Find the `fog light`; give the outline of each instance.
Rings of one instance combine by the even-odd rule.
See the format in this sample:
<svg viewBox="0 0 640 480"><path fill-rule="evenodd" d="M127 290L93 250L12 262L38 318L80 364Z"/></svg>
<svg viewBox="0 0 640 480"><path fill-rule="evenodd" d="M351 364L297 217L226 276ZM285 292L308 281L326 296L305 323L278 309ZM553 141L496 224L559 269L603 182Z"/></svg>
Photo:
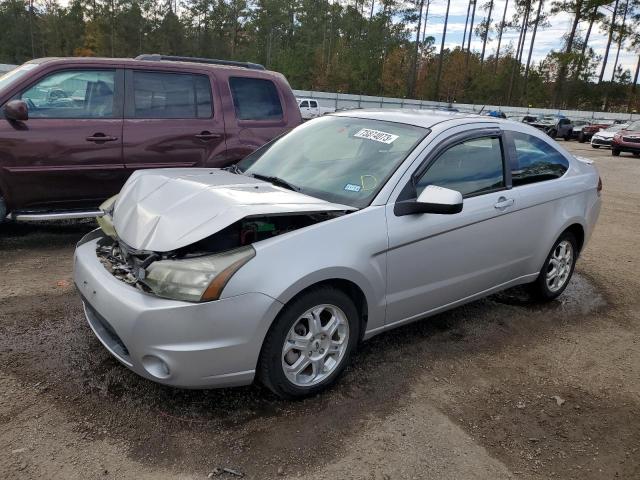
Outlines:
<svg viewBox="0 0 640 480"><path fill-rule="evenodd" d="M148 373L154 377L161 379L169 378L170 374L170 370L168 365L161 359L155 356L151 355L145 355L142 359L143 366Z"/></svg>

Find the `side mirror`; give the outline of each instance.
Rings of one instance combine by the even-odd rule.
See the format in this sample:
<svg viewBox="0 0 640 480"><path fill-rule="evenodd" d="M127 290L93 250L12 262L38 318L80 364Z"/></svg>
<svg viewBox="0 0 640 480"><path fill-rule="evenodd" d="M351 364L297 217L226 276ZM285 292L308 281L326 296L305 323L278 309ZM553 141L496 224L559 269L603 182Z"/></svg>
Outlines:
<svg viewBox="0 0 640 480"><path fill-rule="evenodd" d="M460 213L463 208L463 198L461 193L457 191L433 185L429 185L423 191L416 200L401 201L395 204L394 209L394 213L398 216L427 213L438 214L453 214Z"/></svg>
<svg viewBox="0 0 640 480"><path fill-rule="evenodd" d="M11 100L5 104L4 109L4 113L6 118L10 120L23 122L28 120L29 117L27 104L22 100Z"/></svg>

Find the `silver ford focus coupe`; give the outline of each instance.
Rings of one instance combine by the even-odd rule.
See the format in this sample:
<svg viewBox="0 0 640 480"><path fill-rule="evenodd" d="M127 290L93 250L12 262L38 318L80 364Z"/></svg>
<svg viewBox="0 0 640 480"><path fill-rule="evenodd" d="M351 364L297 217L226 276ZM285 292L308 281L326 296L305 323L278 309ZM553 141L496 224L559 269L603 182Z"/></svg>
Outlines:
<svg viewBox="0 0 640 480"><path fill-rule="evenodd" d="M541 132L524 124L477 116L428 111L359 110L326 116L306 123L226 169L165 169L134 172L118 196L104 204L100 227L80 240L75 255L74 279L82 299L89 324L100 341L120 362L143 377L172 386L199 388L244 385L258 379L277 394L291 399L315 393L336 382L358 343L384 331L524 283L535 299L549 301L560 295L569 283L577 258L591 234L599 214L602 183L591 161L574 157Z"/></svg>

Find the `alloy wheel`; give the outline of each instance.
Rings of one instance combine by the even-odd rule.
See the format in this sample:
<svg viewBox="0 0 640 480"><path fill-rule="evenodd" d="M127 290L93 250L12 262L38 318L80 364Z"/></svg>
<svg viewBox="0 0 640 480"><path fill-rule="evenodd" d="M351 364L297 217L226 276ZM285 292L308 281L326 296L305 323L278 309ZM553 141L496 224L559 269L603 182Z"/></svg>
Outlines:
<svg viewBox="0 0 640 480"><path fill-rule="evenodd" d="M287 379L295 385L306 387L317 385L333 373L343 361L349 342L349 324L346 316L342 310L336 306L328 304L324 304L313 307L298 317L291 327L286 337L282 350L282 367Z"/></svg>
<svg viewBox="0 0 640 480"><path fill-rule="evenodd" d="M573 265L573 247L570 241L566 240L562 240L553 251L549 260L546 276L546 282L548 289L552 292L556 292L564 287L571 273Z"/></svg>

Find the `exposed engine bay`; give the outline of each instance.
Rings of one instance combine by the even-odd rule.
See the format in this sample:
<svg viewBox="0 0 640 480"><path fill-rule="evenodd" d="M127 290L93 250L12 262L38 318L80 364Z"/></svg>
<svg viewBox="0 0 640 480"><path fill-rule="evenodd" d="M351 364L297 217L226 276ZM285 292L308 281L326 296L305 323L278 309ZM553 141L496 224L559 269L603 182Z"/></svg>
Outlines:
<svg viewBox="0 0 640 480"><path fill-rule="evenodd" d="M165 252L140 251L132 248L116 238L105 236L98 242L96 250L99 260L108 271L118 279L139 289L146 292L152 291L145 283L145 271L155 261L168 259L177 260L210 255L234 249L274 237L344 215L345 211L331 211L304 214L247 217L228 226L212 235L192 244L173 251Z"/></svg>

